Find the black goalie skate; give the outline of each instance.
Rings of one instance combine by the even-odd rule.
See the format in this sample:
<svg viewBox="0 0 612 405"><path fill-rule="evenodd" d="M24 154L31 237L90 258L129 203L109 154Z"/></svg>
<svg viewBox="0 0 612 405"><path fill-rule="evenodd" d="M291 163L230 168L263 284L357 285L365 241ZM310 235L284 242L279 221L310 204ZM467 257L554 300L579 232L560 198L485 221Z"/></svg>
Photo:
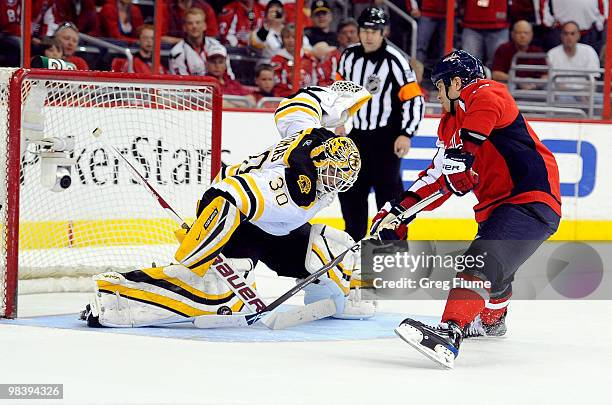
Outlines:
<svg viewBox="0 0 612 405"><path fill-rule="evenodd" d="M428 357L447 368L454 368L454 359L457 357L462 339L462 331L455 323L451 322L434 327L422 323L413 319L407 318L395 329L395 333L403 340Z"/></svg>
<svg viewBox="0 0 612 405"><path fill-rule="evenodd" d="M484 324L479 315L463 329L463 338L486 337L500 337L505 335L507 331L507 327L505 322L507 310L496 322L490 325Z"/></svg>

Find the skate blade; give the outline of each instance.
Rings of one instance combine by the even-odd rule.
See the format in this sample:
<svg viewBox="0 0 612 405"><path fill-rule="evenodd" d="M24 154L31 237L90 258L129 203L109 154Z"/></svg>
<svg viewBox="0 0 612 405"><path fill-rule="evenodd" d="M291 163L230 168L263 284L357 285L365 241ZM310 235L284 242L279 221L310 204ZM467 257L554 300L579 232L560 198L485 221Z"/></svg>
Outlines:
<svg viewBox="0 0 612 405"><path fill-rule="evenodd" d="M440 345L436 345L436 351L433 351L420 344L421 340L423 339L423 335L421 331L409 325L403 325L394 329L395 333L404 341L424 355L440 365L448 369L454 369L454 354L448 349Z"/></svg>

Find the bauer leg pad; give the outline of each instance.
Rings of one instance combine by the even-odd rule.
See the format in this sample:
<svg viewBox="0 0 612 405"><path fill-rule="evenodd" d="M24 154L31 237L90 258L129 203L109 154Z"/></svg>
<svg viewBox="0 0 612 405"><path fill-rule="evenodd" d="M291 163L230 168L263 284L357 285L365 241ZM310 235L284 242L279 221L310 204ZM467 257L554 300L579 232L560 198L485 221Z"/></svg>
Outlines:
<svg viewBox="0 0 612 405"><path fill-rule="evenodd" d="M189 231L182 237L182 241L175 255L176 260L199 276L204 276L213 261L221 251L241 222L241 214L235 205L222 196L216 196L204 207Z"/></svg>
<svg viewBox="0 0 612 405"><path fill-rule="evenodd" d="M325 275L321 276L317 283L312 283L304 289L305 293L304 301L307 305L330 297L334 301L337 311L333 316L344 319L359 319L368 318L374 315L376 308L372 301L361 301L360 290L351 288L351 280L354 274L360 274L358 270L360 261L359 255L350 251L338 266L328 271ZM312 225L309 241L309 246L305 264L306 269L312 273L331 261L341 253L355 244L353 240L347 233L331 227L319 224Z"/></svg>
<svg viewBox="0 0 612 405"><path fill-rule="evenodd" d="M244 302L231 291L215 272L209 272L203 278L181 265L170 265L165 267L158 267L132 271L127 273L108 272L93 276L96 288L95 294L90 303L89 308L90 315L85 317L89 324L89 318L97 318L98 325L112 327L132 327L158 325L189 321L199 315L238 313L244 309ZM233 259L233 267L245 271L244 276L255 289L252 263L247 259Z"/></svg>

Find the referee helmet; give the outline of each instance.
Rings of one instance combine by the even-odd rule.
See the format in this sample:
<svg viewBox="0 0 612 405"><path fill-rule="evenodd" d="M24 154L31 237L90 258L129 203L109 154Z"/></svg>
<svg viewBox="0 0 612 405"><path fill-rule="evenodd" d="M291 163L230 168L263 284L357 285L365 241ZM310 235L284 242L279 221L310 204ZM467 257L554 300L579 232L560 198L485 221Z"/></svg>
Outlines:
<svg viewBox="0 0 612 405"><path fill-rule="evenodd" d="M366 28L380 30L384 30L388 23L388 18L386 14L383 9L376 7L368 7L361 13L358 19L358 24L360 28Z"/></svg>

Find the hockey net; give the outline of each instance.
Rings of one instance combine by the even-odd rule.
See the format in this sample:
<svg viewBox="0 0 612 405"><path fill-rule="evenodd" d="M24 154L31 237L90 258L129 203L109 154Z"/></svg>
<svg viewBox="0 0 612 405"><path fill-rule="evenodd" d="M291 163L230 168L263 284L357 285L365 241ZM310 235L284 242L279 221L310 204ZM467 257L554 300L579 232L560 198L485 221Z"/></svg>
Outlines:
<svg viewBox="0 0 612 405"><path fill-rule="evenodd" d="M177 246L173 233L177 226L135 180L106 145L114 145L152 183L176 211L186 217L194 216L196 203L220 166L221 98L217 84L206 79L93 72L10 69L0 69L0 193L0 317L16 317L17 293L50 292L87 289L92 287L90 275L109 270L123 271L171 262ZM91 134L96 127L102 130L103 143Z"/></svg>

